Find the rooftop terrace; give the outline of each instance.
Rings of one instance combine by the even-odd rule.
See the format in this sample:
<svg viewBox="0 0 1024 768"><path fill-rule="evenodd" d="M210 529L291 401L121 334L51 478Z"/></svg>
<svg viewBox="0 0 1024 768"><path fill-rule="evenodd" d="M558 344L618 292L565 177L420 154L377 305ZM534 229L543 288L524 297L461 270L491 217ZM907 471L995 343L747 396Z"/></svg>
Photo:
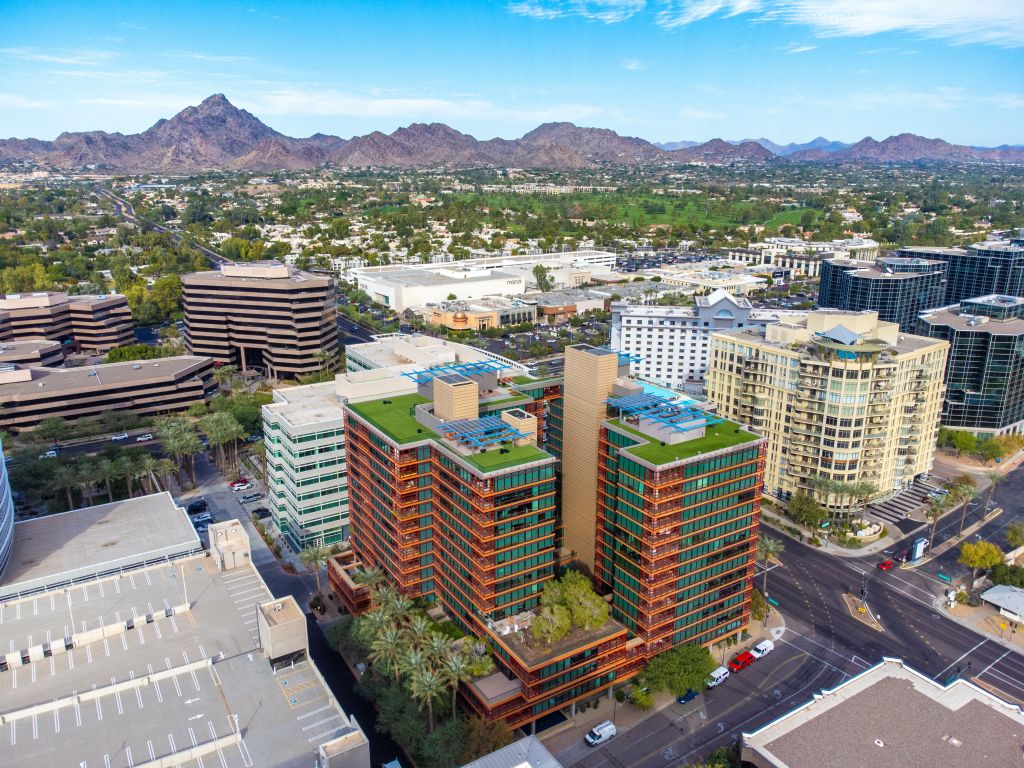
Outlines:
<svg viewBox="0 0 1024 768"><path fill-rule="evenodd" d="M550 458L549 454L533 445L516 446L510 445L497 445L489 450L473 453L465 453L458 450L436 432L422 425L415 417L415 407L431 401L417 393L379 400L347 404L349 409L399 444L411 443L424 440L431 440L448 449L450 454L458 457L483 472L497 471L517 466L524 463Z"/></svg>
<svg viewBox="0 0 1024 768"><path fill-rule="evenodd" d="M640 444L623 450L629 454L657 466L668 464L692 458L698 455L733 447L762 439L758 435L748 432L734 422L723 420L719 423L707 426L705 436L674 444L663 444L619 419L611 419L606 423L637 438Z"/></svg>

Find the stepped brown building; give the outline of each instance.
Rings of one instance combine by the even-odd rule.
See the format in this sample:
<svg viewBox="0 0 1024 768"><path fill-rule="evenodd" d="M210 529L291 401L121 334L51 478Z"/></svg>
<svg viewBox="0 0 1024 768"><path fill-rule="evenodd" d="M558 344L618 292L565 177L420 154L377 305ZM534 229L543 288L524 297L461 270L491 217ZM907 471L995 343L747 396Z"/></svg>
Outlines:
<svg viewBox="0 0 1024 768"><path fill-rule="evenodd" d="M225 265L221 270L196 273L182 277L185 322L184 337L189 354L210 356L219 363L236 365L241 370L259 370L270 378L293 378L333 367L337 358L338 346L336 287L332 278L313 275L273 261Z"/></svg>
<svg viewBox="0 0 1024 768"><path fill-rule="evenodd" d="M17 432L31 430L47 417L58 417L71 421L86 417L96 417L107 411L128 410L145 417L186 411L192 404L212 398L218 390L213 377L213 361L209 357L179 356L153 360L119 363L73 368L22 368L12 364L0 364L0 429Z"/></svg>
<svg viewBox="0 0 1024 768"><path fill-rule="evenodd" d="M0 342L14 341L47 340L59 342L65 350L104 353L116 347L133 343L134 337L132 315L125 296L119 294L70 296L61 292L35 292L33 293L9 294L0 298Z"/></svg>

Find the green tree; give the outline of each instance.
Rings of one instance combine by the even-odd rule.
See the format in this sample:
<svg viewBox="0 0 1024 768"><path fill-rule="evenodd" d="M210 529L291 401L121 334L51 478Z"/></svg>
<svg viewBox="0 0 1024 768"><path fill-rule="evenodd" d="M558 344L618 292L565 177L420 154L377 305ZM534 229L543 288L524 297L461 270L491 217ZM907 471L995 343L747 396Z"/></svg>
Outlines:
<svg viewBox="0 0 1024 768"><path fill-rule="evenodd" d="M698 645L680 645L649 660L642 674L650 690L654 692L667 688L676 696L681 696L689 689L702 690L710 674L717 666L708 648Z"/></svg>
<svg viewBox="0 0 1024 768"><path fill-rule="evenodd" d="M977 577L980 571L984 571L1004 562L1004 554L1000 548L991 542L983 541L965 542L961 545L959 562L971 568L973 577Z"/></svg>
<svg viewBox="0 0 1024 768"><path fill-rule="evenodd" d="M68 512L76 507L75 506L72 494L72 489L78 487L79 483L79 476L74 466L67 464L63 464L56 469L52 476L51 483L51 487L56 490L65 492Z"/></svg>
<svg viewBox="0 0 1024 768"><path fill-rule="evenodd" d="M813 529L818 527L827 514L824 508L808 494L798 492L792 496L788 503L787 509L790 517L797 522Z"/></svg>
<svg viewBox="0 0 1024 768"><path fill-rule="evenodd" d="M536 264L533 268L532 272L539 291L545 292L553 290L553 282L551 278L549 269L542 264Z"/></svg>
<svg viewBox="0 0 1024 768"><path fill-rule="evenodd" d="M213 378L220 388L224 388L226 384L229 390L234 379L238 372L237 366L233 365L223 365L214 369Z"/></svg>
<svg viewBox="0 0 1024 768"><path fill-rule="evenodd" d="M35 429L35 434L47 442L58 443L68 435L69 431L69 427L67 422L62 418L53 416L43 419Z"/></svg>
<svg viewBox="0 0 1024 768"><path fill-rule="evenodd" d="M411 673L410 686L410 692L415 700L426 705L428 716L428 732L434 732L434 704L444 693L447 688L444 677L440 671L428 666L422 666Z"/></svg>
<svg viewBox="0 0 1024 768"><path fill-rule="evenodd" d="M384 627L377 638L372 643L369 658L374 665L381 665L386 673L391 674L394 678L396 686L400 683L400 660L402 652L402 633L398 626L391 624Z"/></svg>
<svg viewBox="0 0 1024 768"><path fill-rule="evenodd" d="M317 595L321 593L320 571L330 556L330 551L327 547L319 546L308 546L299 553L300 561L306 566L307 570L311 571L315 577Z"/></svg>
<svg viewBox="0 0 1024 768"><path fill-rule="evenodd" d="M767 580L769 569L769 561L773 558L778 558L783 552L785 548L781 540L765 536L761 536L758 541L757 548L757 558L761 560L764 564L764 576L762 590L767 597Z"/></svg>
<svg viewBox="0 0 1024 768"><path fill-rule="evenodd" d="M493 752L511 743L516 738L505 720L490 720L472 714L466 721L463 752L459 764L465 765Z"/></svg>
<svg viewBox="0 0 1024 768"><path fill-rule="evenodd" d="M951 502L948 496L942 496L937 498L929 498L925 514L930 524L929 544L927 548L931 550L936 530L937 522L948 510Z"/></svg>
<svg viewBox="0 0 1024 768"><path fill-rule="evenodd" d="M1006 530L1006 537L1008 545L1014 549L1024 546L1024 523L1011 523Z"/></svg>
<svg viewBox="0 0 1024 768"><path fill-rule="evenodd" d="M561 605L542 605L532 622L530 627L532 635L537 639L549 644L566 636L571 628L571 615L568 609Z"/></svg>
<svg viewBox="0 0 1024 768"><path fill-rule="evenodd" d="M977 440L974 434L966 431L956 431L952 438L952 446L957 452L958 457L965 453L971 453L975 452L977 445Z"/></svg>

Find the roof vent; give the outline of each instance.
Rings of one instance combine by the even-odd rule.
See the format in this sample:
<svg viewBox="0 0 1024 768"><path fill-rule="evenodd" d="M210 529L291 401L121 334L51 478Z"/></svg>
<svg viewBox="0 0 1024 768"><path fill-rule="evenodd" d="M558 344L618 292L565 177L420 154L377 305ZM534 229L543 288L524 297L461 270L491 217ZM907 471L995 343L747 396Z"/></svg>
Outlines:
<svg viewBox="0 0 1024 768"><path fill-rule="evenodd" d="M885 745L883 741L879 739L874 739L874 744L878 747L884 747Z"/></svg>

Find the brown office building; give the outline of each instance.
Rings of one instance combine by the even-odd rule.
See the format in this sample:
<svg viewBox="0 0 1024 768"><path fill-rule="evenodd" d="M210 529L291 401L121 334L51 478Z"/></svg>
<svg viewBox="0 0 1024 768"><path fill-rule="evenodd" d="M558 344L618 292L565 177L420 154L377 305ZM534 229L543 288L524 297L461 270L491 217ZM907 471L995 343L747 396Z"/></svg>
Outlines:
<svg viewBox="0 0 1024 768"><path fill-rule="evenodd" d="M74 351L106 352L115 347L134 343L132 315L125 296L119 294L70 296L61 292L35 292L6 295L0 299L0 341L49 340L59 342L65 350Z"/></svg>
<svg viewBox="0 0 1024 768"><path fill-rule="evenodd" d="M14 365L22 367L58 367L64 365L63 347L59 342L46 340L33 340L31 341L0 342L0 367Z"/></svg>
<svg viewBox="0 0 1024 768"><path fill-rule="evenodd" d="M143 417L182 412L194 403L210 399L216 394L217 386L213 379L214 361L208 357L179 356L145 361L118 363L76 368L22 368L9 364L0 367L0 429L17 432L32 430L44 419L55 416L71 421L86 417L96 417L107 411L129 410Z"/></svg>
<svg viewBox="0 0 1024 768"><path fill-rule="evenodd" d="M270 378L293 378L333 367L337 362L338 342L336 288L332 278L314 275L272 261L226 265L219 271L196 273L182 277L185 318L184 336L187 350L192 354L211 356L219 363L236 365L241 370L259 369Z"/></svg>

